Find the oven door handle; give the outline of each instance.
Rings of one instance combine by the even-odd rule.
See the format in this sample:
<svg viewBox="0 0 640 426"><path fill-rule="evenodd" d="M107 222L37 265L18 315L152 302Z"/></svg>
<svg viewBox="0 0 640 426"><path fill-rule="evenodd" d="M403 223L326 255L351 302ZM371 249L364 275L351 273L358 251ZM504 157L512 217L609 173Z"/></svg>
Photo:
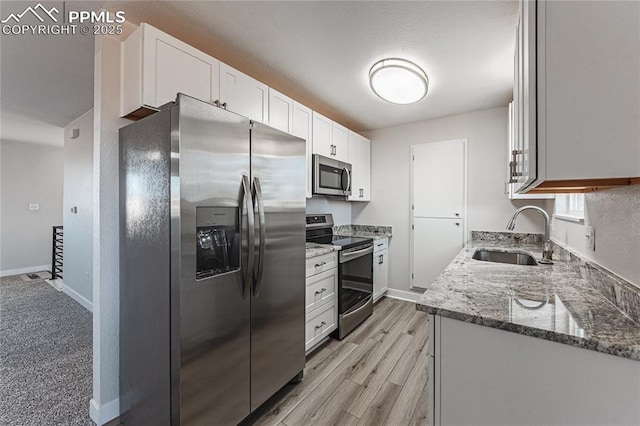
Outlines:
<svg viewBox="0 0 640 426"><path fill-rule="evenodd" d="M351 260L373 253L373 246L364 249L351 252L340 253L340 263L344 263Z"/></svg>

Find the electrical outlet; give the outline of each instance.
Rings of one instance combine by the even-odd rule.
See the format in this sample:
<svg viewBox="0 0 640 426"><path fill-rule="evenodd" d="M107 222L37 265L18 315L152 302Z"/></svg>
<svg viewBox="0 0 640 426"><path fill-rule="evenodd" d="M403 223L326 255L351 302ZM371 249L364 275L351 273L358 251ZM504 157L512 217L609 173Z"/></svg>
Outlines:
<svg viewBox="0 0 640 426"><path fill-rule="evenodd" d="M595 251L595 229L591 226L586 226L585 229L585 233L587 248L593 251Z"/></svg>
<svg viewBox="0 0 640 426"><path fill-rule="evenodd" d="M37 203L29 203L28 208L29 211L38 211L39 209L39 204Z"/></svg>

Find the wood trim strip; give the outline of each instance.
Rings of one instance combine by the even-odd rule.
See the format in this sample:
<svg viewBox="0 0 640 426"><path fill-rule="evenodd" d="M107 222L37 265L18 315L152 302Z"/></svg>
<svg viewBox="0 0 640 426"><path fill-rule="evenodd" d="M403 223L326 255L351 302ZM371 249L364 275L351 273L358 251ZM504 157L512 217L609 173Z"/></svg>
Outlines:
<svg viewBox="0 0 640 426"><path fill-rule="evenodd" d="M540 193L583 193L592 192L624 186L640 184L640 177L627 177L625 178L613 178L587 179L544 181L536 187L526 192L531 194Z"/></svg>

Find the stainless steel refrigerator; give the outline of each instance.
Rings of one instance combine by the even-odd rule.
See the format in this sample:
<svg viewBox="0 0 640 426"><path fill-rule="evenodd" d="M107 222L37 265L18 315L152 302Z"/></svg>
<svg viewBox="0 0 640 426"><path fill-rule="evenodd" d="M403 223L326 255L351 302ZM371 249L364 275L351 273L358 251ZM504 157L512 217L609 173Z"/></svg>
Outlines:
<svg viewBox="0 0 640 426"><path fill-rule="evenodd" d="M290 380L301 380L304 365L305 263L305 141L212 105L180 94L175 102L137 122L120 129L120 395L121 419L125 425L230 425L239 423Z"/></svg>

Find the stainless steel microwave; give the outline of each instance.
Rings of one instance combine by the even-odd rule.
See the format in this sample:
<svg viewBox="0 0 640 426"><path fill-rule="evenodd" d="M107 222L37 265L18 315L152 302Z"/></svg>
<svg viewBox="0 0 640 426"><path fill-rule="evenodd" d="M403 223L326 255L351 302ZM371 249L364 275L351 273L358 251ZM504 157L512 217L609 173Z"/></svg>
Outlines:
<svg viewBox="0 0 640 426"><path fill-rule="evenodd" d="M313 195L337 196L341 196L345 197L351 195L351 164L339 161L316 154L313 154Z"/></svg>

